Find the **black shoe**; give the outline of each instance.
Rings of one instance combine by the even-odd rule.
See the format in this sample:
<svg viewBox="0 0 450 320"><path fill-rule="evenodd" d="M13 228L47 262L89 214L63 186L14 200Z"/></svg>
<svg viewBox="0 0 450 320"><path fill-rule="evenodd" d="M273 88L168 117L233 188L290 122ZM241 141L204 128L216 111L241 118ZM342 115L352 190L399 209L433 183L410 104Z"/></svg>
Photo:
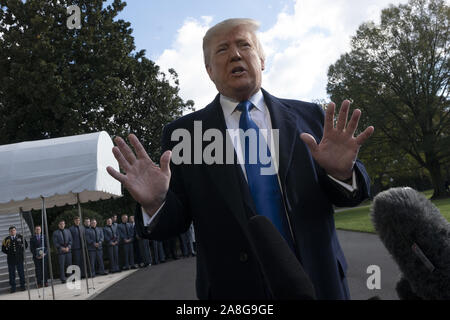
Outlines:
<svg viewBox="0 0 450 320"><path fill-rule="evenodd" d="M21 290L22 291L26 291L27 289L25 287L21 287L20 291Z"/></svg>
<svg viewBox="0 0 450 320"><path fill-rule="evenodd" d="M61 283L65 284L66 282L66 280L61 280Z"/></svg>
<svg viewBox="0 0 450 320"><path fill-rule="evenodd" d="M130 267L132 268L130 269L137 269L135 265L134 265Z"/></svg>
<svg viewBox="0 0 450 320"><path fill-rule="evenodd" d="M12 289L11 287L10 292L11 293L15 293L16 291L16 289Z"/></svg>
<svg viewBox="0 0 450 320"><path fill-rule="evenodd" d="M151 265L148 263L146 263L142 266L145 268Z"/></svg>
<svg viewBox="0 0 450 320"><path fill-rule="evenodd" d="M104 276L109 274L105 272L100 274L100 275Z"/></svg>

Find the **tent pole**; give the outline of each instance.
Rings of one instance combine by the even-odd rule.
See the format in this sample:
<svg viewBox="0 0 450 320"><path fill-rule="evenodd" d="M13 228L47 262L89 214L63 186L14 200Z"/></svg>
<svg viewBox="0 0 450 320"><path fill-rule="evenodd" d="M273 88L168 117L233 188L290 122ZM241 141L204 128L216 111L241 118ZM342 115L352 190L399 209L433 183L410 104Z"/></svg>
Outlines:
<svg viewBox="0 0 450 320"><path fill-rule="evenodd" d="M28 269L28 265L26 255L26 248L25 243L26 245L25 231L23 223L23 211L21 206L20 209L20 219L21 223L22 235L24 241L23 246L24 244L23 256L25 263L25 267L26 277L28 296L29 300L31 300L30 287Z"/></svg>
<svg viewBox="0 0 450 320"><path fill-rule="evenodd" d="M45 228L47 235L46 241L47 243L47 249L49 257L48 261L49 263L50 279L52 290L52 296L54 301L55 299L54 287L53 280L53 276L52 265L50 245L49 238L49 232L47 218L45 203L45 198L41 196L43 205L44 220L45 224Z"/></svg>
<svg viewBox="0 0 450 320"><path fill-rule="evenodd" d="M88 271L85 256L87 255L86 250L84 233L80 233L81 235L82 254L84 267L85 273L87 293L89 296L89 283L87 269ZM78 212L81 224L83 221L80 203L79 196L78 192L77 194L77 198Z"/></svg>
<svg viewBox="0 0 450 320"><path fill-rule="evenodd" d="M44 201L42 205L41 216L41 223L42 243L41 241L43 248L44 256L42 260L42 264L43 276L42 280L44 285L42 287L43 300L45 300L45 256L45 252L46 246L45 239L46 233L44 223Z"/></svg>
<svg viewBox="0 0 450 320"><path fill-rule="evenodd" d="M31 210L30 213L30 218L32 226L31 225L31 229L32 227L31 236L35 235L33 233L35 229L34 222L31 214ZM35 273L35 283L37 290L39 300L41 298L40 295L37 281L38 279L37 280L37 275ZM34 256L33 259L34 261Z"/></svg>

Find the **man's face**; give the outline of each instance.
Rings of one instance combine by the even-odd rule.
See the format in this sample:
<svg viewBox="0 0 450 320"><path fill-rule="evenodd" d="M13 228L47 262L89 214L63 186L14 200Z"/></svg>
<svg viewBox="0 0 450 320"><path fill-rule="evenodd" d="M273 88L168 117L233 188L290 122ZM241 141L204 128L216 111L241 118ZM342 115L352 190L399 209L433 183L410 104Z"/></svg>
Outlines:
<svg viewBox="0 0 450 320"><path fill-rule="evenodd" d="M36 235L41 234L41 227L35 227L35 234L38 234Z"/></svg>
<svg viewBox="0 0 450 320"><path fill-rule="evenodd" d="M112 224L112 219L108 218L110 219L107 219L106 224L109 226L113 225Z"/></svg>
<svg viewBox="0 0 450 320"><path fill-rule="evenodd" d="M66 222L62 221L61 222L60 221L58 225L59 229L64 229L65 227L65 223Z"/></svg>
<svg viewBox="0 0 450 320"><path fill-rule="evenodd" d="M90 219L86 219L84 223L86 227L89 227L90 225Z"/></svg>
<svg viewBox="0 0 450 320"><path fill-rule="evenodd" d="M78 218L79 219L74 219L74 224L77 226L81 225L80 224L80 219Z"/></svg>
<svg viewBox="0 0 450 320"><path fill-rule="evenodd" d="M9 232L10 236L16 236L16 229L14 228L12 229L10 229Z"/></svg>
<svg viewBox="0 0 450 320"><path fill-rule="evenodd" d="M128 219L128 216L125 215L121 217L122 221L122 223L126 223Z"/></svg>
<svg viewBox="0 0 450 320"><path fill-rule="evenodd" d="M209 61L206 66L206 68L211 80L215 83L216 87L221 94L239 101L247 100L261 88L262 70L264 70L264 62L259 55L256 44L256 36L244 26L238 26L220 34L214 36L209 43Z"/></svg>
<svg viewBox="0 0 450 320"><path fill-rule="evenodd" d="M130 216L129 218L129 222L132 223L134 223L134 216Z"/></svg>
<svg viewBox="0 0 450 320"><path fill-rule="evenodd" d="M112 222L115 223L117 220L117 215L114 215L112 218Z"/></svg>
<svg viewBox="0 0 450 320"><path fill-rule="evenodd" d="M96 228L97 223L96 220L92 220L90 224L92 228Z"/></svg>

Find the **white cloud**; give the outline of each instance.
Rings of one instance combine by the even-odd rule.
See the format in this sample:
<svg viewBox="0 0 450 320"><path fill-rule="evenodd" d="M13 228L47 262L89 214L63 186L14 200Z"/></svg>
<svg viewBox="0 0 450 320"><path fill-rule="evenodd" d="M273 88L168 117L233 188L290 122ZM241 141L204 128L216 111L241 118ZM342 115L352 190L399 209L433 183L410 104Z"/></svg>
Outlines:
<svg viewBox="0 0 450 320"><path fill-rule="evenodd" d="M397 4L406 0L351 0L302 0L297 0L292 15L282 11L278 16L276 24L271 27L266 31L260 33L260 37L267 54L267 68L263 78L263 86L275 95L282 97L299 99L310 101L314 99L327 99L326 88L328 67L332 64L344 53L349 51L351 38L356 32L359 25L370 20L378 22L381 10L393 2Z"/></svg>
<svg viewBox="0 0 450 320"><path fill-rule="evenodd" d="M203 37L210 25L212 18L204 16L200 21L191 18L187 19L177 33L176 39L171 49L167 49L156 59L156 63L166 72L169 68L174 68L178 74L180 86L180 95L185 101L190 99L194 100L196 109L200 109L212 101L217 92L216 88L209 78L204 66L203 60L202 41Z"/></svg>
<svg viewBox="0 0 450 320"><path fill-rule="evenodd" d="M327 99L326 88L328 67L336 61L340 55L348 51L350 47L350 39L355 33L359 25L370 20L378 21L382 9L388 7L390 3L405 3L407 0L296 0L292 14L285 9L277 15L277 22L271 26L262 24L260 36L266 55L266 69L263 75L263 87L276 96L310 101L314 99ZM178 72L180 84L180 95L185 100L194 99L196 109L202 108L213 99L217 91L207 74L203 64L202 39L206 31L211 25L212 17L201 17L201 19L188 18L179 30L171 49L167 49L156 59L156 63L164 69L173 68Z"/></svg>

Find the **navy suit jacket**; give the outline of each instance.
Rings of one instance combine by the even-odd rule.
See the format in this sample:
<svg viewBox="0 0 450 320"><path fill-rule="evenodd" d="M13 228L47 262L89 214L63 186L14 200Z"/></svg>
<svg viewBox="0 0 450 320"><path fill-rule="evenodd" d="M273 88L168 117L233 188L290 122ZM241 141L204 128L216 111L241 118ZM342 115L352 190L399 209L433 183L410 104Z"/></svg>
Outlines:
<svg viewBox="0 0 450 320"><path fill-rule="evenodd" d="M44 253L47 253L47 244L44 242L43 241L45 240L41 233L40 237L40 241L37 240L37 236L35 235L33 235L30 239L30 251L31 251L33 255L33 259L37 259L38 254L37 249L40 248L44 247Z"/></svg>
<svg viewBox="0 0 450 320"><path fill-rule="evenodd" d="M250 243L247 224L249 216L256 215L248 187L239 164L185 164L175 165L171 162L171 180L164 206L149 227L143 227L142 214L135 213L138 234L149 239L163 240L186 231L193 220L197 245L197 294L200 299L265 299L270 297L263 284L263 277ZM277 98L262 90L266 104L269 110L273 129L279 129L279 175L288 217L292 225L296 254L313 284L318 299L350 299L345 276L347 265L335 231L333 204L337 206L354 206L369 196L369 178L361 162L357 161L354 167L358 185L357 191L352 193L329 178L324 170L313 159L307 147L300 138L301 132L311 133L319 143L323 135L324 110L316 104ZM179 141L171 142L171 134L175 129L183 128L194 134L194 121L202 121L202 131L212 128L218 129L226 136L226 125L218 94L214 101L205 108L187 115L169 124L164 128L162 140L163 151L173 148ZM211 143L204 142L203 147Z"/></svg>

